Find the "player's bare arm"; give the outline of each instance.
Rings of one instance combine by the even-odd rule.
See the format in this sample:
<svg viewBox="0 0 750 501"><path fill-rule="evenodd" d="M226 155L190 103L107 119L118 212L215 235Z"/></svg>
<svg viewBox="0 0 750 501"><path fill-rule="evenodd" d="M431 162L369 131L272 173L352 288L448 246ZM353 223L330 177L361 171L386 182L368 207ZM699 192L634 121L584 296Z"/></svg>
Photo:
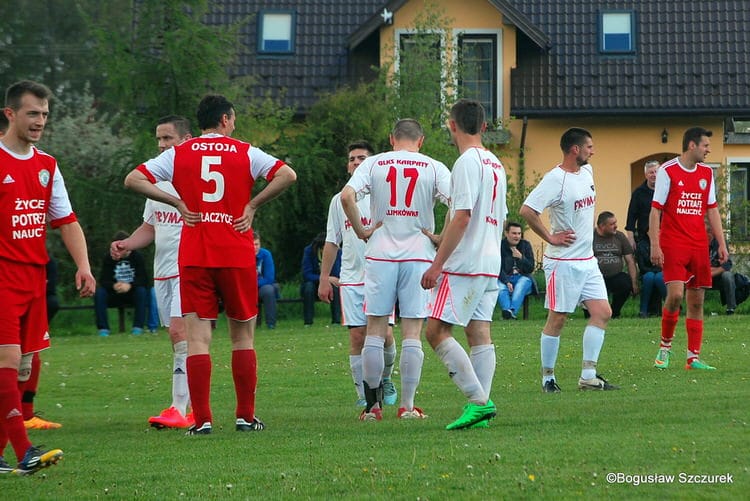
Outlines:
<svg viewBox="0 0 750 501"><path fill-rule="evenodd" d="M330 273L338 251L338 246L337 246L331 242L326 241L324 245L321 261L318 294L320 300L326 303L330 303L333 299L333 292L332 285L338 285L332 283Z"/></svg>
<svg viewBox="0 0 750 501"><path fill-rule="evenodd" d="M112 242L110 246L110 255L113 259L118 260L122 258L129 251L143 248L149 245L154 241L155 235L155 230L153 225L143 222L128 238Z"/></svg>
<svg viewBox="0 0 750 501"><path fill-rule="evenodd" d="M664 256L660 246L659 233L660 233L661 213L662 211L652 206L649 217L649 231L648 231L651 248L651 256L650 256L652 264L656 266L662 267L664 263ZM722 242L723 240L723 234L722 236Z"/></svg>
<svg viewBox="0 0 750 501"><path fill-rule="evenodd" d="M79 292L80 297L88 297L93 296L96 288L96 281L91 271L88 256L87 246L83 230L78 222L73 222L60 226L61 237L65 246L76 265L77 269L75 276L75 284L76 288Z"/></svg>
<svg viewBox="0 0 750 501"><path fill-rule="evenodd" d="M184 202L180 199L162 190L150 182L148 178L136 168L125 177L125 187L134 191L142 194L148 198L173 206L180 212L184 222L187 226L193 226L200 222L200 213L190 211Z"/></svg>
<svg viewBox="0 0 750 501"><path fill-rule="evenodd" d="M712 230L712 234L717 241L719 245L718 251L720 263L724 263L729 259L729 254L724 237L720 214L718 208L714 207L707 210L707 217Z"/></svg>
<svg viewBox="0 0 750 501"><path fill-rule="evenodd" d="M539 214L534 209L524 204L520 209L519 213L526 221L531 229L546 242L552 245L562 246L567 247L575 243L576 237L574 230L570 229L554 233L550 233L544 225Z"/></svg>
<svg viewBox="0 0 750 501"><path fill-rule="evenodd" d="M471 218L471 211L467 209L457 210L447 226L443 231L439 248L431 266L424 273L421 280L421 286L425 289L431 289L435 286L443 268L444 264L456 248L463 237Z"/></svg>

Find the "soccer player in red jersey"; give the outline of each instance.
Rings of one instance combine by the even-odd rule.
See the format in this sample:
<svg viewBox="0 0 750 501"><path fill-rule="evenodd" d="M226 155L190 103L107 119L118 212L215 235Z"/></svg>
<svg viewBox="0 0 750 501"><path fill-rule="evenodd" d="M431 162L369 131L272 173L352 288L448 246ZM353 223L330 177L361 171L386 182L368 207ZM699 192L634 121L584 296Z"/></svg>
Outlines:
<svg viewBox="0 0 750 501"><path fill-rule="evenodd" d="M60 449L43 450L30 444L22 415L21 391L30 374L33 354L50 346L46 309L46 264L49 258L46 249L46 225L60 229L62 239L77 267L75 282L81 296L92 296L95 289L95 279L91 273L84 234L71 206L61 173L54 158L36 149L33 144L40 140L48 117L51 92L46 86L32 81L19 81L6 90L4 114L10 124L7 133L0 141L0 285L0 357L0 454L9 440L20 463L14 470L0 457L0 472L12 471L18 474L30 474L57 462L63 454Z"/></svg>
<svg viewBox="0 0 750 501"><path fill-rule="evenodd" d="M703 309L705 288L711 288L712 282L705 220L707 216L715 238L719 244L719 256L722 263L728 259L728 252L722 230L721 219L716 200L712 167L702 163L710 152L710 139L712 132L700 127L692 127L684 133L681 155L663 164L657 173L655 190L649 222L649 235L651 243L651 262L663 268L663 277L667 287L667 295L663 309L660 347L654 363L655 368L665 369L670 365L671 345L678 319L680 307L684 294L686 298L687 361L686 369L712 370L716 369L699 359L703 334Z"/></svg>
<svg viewBox="0 0 750 501"><path fill-rule="evenodd" d="M209 402L212 365L209 350L211 339L211 320L218 316L218 296L223 299L232 345L232 371L237 399L236 416L236 431L258 431L264 428L262 421L255 416L255 391L257 383L257 362L254 346L254 330L257 313L257 288L247 285L257 283L252 223L257 209L280 194L296 181L296 174L289 166L248 143L231 138L236 118L234 107L223 95L207 95L198 105L197 118L202 135L167 150L157 157L138 166L125 178L125 186L150 198L177 207L184 221L178 254L182 310L186 325L188 342L187 373L195 424L188 430L188 434L210 434L212 429L212 416ZM153 184L159 181L171 181L180 198L168 194ZM264 177L269 183L253 198L252 189L257 177Z"/></svg>

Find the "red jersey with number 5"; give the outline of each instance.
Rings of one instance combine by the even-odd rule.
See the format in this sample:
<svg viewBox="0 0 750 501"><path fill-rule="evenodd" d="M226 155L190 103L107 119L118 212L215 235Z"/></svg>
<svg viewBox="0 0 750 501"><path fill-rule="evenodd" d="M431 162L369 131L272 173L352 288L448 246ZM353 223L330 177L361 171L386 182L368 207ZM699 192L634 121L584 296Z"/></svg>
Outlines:
<svg viewBox="0 0 750 501"><path fill-rule="evenodd" d="M688 170L680 164L678 156L662 165L658 170L652 206L663 211L660 229L660 246L705 249L709 246L705 224L705 214L707 209L716 207L715 189L712 169L704 164L698 162L693 170Z"/></svg>
<svg viewBox="0 0 750 501"><path fill-rule="evenodd" d="M252 232L240 233L233 228L234 219L242 216L246 205L250 200L255 179L263 177L270 181L277 170L284 165L281 161L252 146L248 143L218 134L208 134L189 140L140 165L138 169L152 182L171 181L175 189L190 211L201 213L201 222L193 226L183 226L180 244L179 265L215 268L252 266L252 258L255 254Z"/></svg>

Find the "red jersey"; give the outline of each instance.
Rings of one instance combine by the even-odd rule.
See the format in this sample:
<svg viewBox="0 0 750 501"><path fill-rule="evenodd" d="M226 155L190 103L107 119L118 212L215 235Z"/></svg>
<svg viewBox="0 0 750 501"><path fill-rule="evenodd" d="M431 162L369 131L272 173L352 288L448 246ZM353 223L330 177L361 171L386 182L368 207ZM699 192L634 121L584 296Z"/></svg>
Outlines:
<svg viewBox="0 0 750 501"><path fill-rule="evenodd" d="M717 206L712 168L704 164L698 162L693 170L688 170L680 164L678 156L662 165L657 173L655 189L652 206L662 211L662 218L660 228L660 246L705 249L709 246L705 224L706 210Z"/></svg>
<svg viewBox="0 0 750 501"><path fill-rule="evenodd" d="M233 228L234 219L242 216L246 205L250 200L255 179L262 176L270 181L283 162L242 141L218 134L208 134L189 140L140 165L138 169L153 183L160 181L170 181L190 211L201 213L201 222L193 227L183 226L178 257L180 266L191 266L213 268L253 266L252 258L255 254L252 232L240 233Z"/></svg>
<svg viewBox="0 0 750 501"><path fill-rule="evenodd" d="M23 155L19 155L9 150L0 141L0 259L16 262L39 265L45 265L48 260L46 248L46 223L49 222L53 228L76 221L64 183L55 159L32 146L30 153Z"/></svg>

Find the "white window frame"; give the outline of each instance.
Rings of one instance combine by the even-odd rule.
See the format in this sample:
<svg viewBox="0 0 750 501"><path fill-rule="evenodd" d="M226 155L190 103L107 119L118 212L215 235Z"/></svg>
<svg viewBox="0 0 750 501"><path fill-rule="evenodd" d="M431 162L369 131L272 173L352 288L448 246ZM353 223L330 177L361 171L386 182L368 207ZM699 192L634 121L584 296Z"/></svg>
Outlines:
<svg viewBox="0 0 750 501"><path fill-rule="evenodd" d="M264 9L258 12L257 31L257 53L262 56L286 56L296 54L296 22L297 14L295 10L291 9ZM289 16L290 20L289 31L289 50L268 49L264 49L264 41L267 39L265 35L265 29L264 25L266 16Z"/></svg>
<svg viewBox="0 0 750 501"><path fill-rule="evenodd" d="M496 77L495 94L495 100L496 104L495 116L491 117L487 117L487 121L498 121L502 120L504 107L503 96L503 71L504 67L503 63L502 52L503 33L502 29L454 29L452 36L452 45L455 49L454 53L458 56L460 49L459 42L461 35L484 36L490 37L494 36L496 41L496 52L495 56L497 61L495 79ZM454 74L454 81L458 82L460 79L458 74Z"/></svg>
<svg viewBox="0 0 750 501"><path fill-rule="evenodd" d="M750 164L750 157L727 157L726 162L727 168L726 183L726 187L728 198L727 225L728 229L732 227L732 219L733 215L731 210L732 204L731 195L732 197L731 175L732 169L738 164ZM744 187L745 195L744 202L749 202L750 194L748 191L747 181L750 176L750 167L746 169L746 183ZM747 229L750 233L750 228ZM730 241L731 239L731 232L730 234Z"/></svg>
<svg viewBox="0 0 750 501"><path fill-rule="evenodd" d="M637 30L636 28L637 18L635 10L629 9L607 9L599 12L599 31L598 35L599 45L599 53L606 55L623 55L634 54L636 51L636 44ZM606 48L605 37L609 33L605 31L605 18L608 16L620 16L622 15L628 15L630 22L629 41L631 46L627 49L610 49Z"/></svg>

